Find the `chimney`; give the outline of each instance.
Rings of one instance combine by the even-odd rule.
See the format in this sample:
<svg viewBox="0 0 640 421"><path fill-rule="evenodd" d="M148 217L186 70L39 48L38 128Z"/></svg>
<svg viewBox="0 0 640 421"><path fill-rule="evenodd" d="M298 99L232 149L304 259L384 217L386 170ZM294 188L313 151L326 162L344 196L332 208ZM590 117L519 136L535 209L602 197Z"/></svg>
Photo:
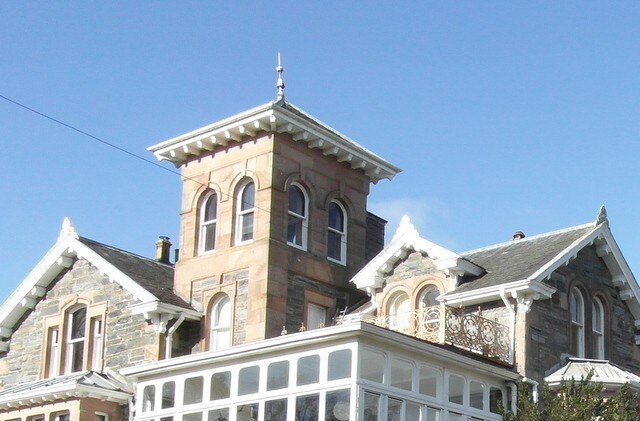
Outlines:
<svg viewBox="0 0 640 421"><path fill-rule="evenodd" d="M519 240L525 238L525 234L521 231L516 231L513 235L513 239L514 241Z"/></svg>
<svg viewBox="0 0 640 421"><path fill-rule="evenodd" d="M156 243L156 252L155 259L159 262L167 264L170 264L170 248L172 244L169 240L169 237L165 236L160 236Z"/></svg>

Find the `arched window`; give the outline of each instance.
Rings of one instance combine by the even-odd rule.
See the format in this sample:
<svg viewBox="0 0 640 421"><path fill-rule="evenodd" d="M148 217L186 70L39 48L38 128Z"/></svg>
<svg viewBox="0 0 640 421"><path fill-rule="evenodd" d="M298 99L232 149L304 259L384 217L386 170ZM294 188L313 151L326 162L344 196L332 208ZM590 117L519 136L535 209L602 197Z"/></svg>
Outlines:
<svg viewBox="0 0 640 421"><path fill-rule="evenodd" d="M236 202L236 244L244 243L253 240L254 230L255 197L255 184L251 181L243 185L238 191Z"/></svg>
<svg viewBox="0 0 640 421"><path fill-rule="evenodd" d="M82 307L78 308L68 314L68 322L66 348L66 353L67 357L65 371L67 373L82 371L83 367L85 343L87 307Z"/></svg>
<svg viewBox="0 0 640 421"><path fill-rule="evenodd" d="M408 331L411 325L411 320L410 316L411 310L411 303L407 294L403 292L398 293L390 300L388 309L389 319L389 327L390 329L402 332Z"/></svg>
<svg viewBox="0 0 640 421"><path fill-rule="evenodd" d="M346 263L347 233L346 228L346 213L342 205L337 202L333 201L329 204L328 215L328 228L327 255L329 260L344 264Z"/></svg>
<svg viewBox="0 0 640 421"><path fill-rule="evenodd" d="M231 345L231 322L232 308L230 300L227 295L223 295L217 299L211 308L210 317L210 350L217 350L227 348Z"/></svg>
<svg viewBox="0 0 640 421"><path fill-rule="evenodd" d="M440 294L440 291L435 286L431 285L425 288L422 292L420 296L419 303L419 307L427 307L436 306L440 304L437 298Z"/></svg>
<svg viewBox="0 0 640 421"><path fill-rule="evenodd" d="M569 295L569 305L571 316L571 351L573 355L580 358L584 358L585 354L584 318L584 300L582 295L577 288L572 288Z"/></svg>
<svg viewBox="0 0 640 421"><path fill-rule="evenodd" d="M597 297L593 299L592 306L592 315L591 313L592 326L593 357L597 359L605 359L604 344L604 307L601 300Z"/></svg>
<svg viewBox="0 0 640 421"><path fill-rule="evenodd" d="M216 226L217 220L217 195L214 193L210 193L205 197L200 210L200 253L206 253L215 249Z"/></svg>
<svg viewBox="0 0 640 421"><path fill-rule="evenodd" d="M305 250L307 249L308 217L308 201L306 193L300 186L293 184L289 188L288 224L287 235L287 243L294 246Z"/></svg>

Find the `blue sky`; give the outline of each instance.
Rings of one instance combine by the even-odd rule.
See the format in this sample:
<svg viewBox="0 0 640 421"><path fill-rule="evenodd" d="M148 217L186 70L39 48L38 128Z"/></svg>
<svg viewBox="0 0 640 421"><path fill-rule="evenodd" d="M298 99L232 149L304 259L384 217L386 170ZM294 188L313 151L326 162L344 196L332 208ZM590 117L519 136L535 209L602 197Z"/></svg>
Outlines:
<svg viewBox="0 0 640 421"><path fill-rule="evenodd" d="M146 147L274 99L276 52L283 52L287 99L405 170L393 180L373 185L369 208L388 220L392 232L402 213L408 213L424 237L458 252L509 240L516 229L532 235L594 221L601 203L607 205L613 233L633 271L640 277L640 197L638 190L640 143L640 2L191 2L0 2L0 93L151 160ZM55 242L64 216L69 216L81 235L150 257L159 234L178 240L179 177L107 147L0 99L0 145L3 154L0 244L3 248L0 301L4 300Z"/></svg>

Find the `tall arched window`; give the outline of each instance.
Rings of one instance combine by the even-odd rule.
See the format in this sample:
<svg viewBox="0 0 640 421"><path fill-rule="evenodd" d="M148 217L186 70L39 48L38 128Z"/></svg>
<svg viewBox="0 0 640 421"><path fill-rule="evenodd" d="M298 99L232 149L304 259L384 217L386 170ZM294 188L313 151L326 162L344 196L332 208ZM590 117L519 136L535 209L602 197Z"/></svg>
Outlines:
<svg viewBox="0 0 640 421"><path fill-rule="evenodd" d="M329 260L344 264L346 263L347 235L346 226L346 213L342 205L337 202L333 201L329 204L328 213L328 226L327 249L327 256Z"/></svg>
<svg viewBox="0 0 640 421"><path fill-rule="evenodd" d="M86 325L87 307L81 307L76 309L68 314L68 322L66 348L66 357L67 355L65 370L66 373L81 371L83 370L84 353L85 345Z"/></svg>
<svg viewBox="0 0 640 421"><path fill-rule="evenodd" d="M571 316L571 351L573 355L580 358L584 358L585 354L584 318L584 300L582 295L577 288L572 288L569 295L569 305Z"/></svg>
<svg viewBox="0 0 640 421"><path fill-rule="evenodd" d="M419 307L427 307L436 306L440 304L437 298L440 294L440 292L437 287L432 285L425 287L420 296L419 303Z"/></svg>
<svg viewBox="0 0 640 421"><path fill-rule="evenodd" d="M215 249L216 226L217 222L217 195L214 193L210 193L205 197L200 210L200 252L205 253Z"/></svg>
<svg viewBox="0 0 640 421"><path fill-rule="evenodd" d="M235 243L239 244L253 240L254 230L255 197L255 184L251 181L243 185L238 191L236 202L236 239Z"/></svg>
<svg viewBox="0 0 640 421"><path fill-rule="evenodd" d="M299 186L293 183L289 188L288 224L287 237L287 243L296 247L302 248L303 250L307 250L308 216L308 202L306 192Z"/></svg>
<svg viewBox="0 0 640 421"><path fill-rule="evenodd" d="M223 295L216 300L211 308L210 317L210 350L217 350L227 348L231 345L231 329L232 309L230 300L227 295Z"/></svg>
<svg viewBox="0 0 640 421"><path fill-rule="evenodd" d="M592 326L593 357L597 359L605 359L604 344L604 307L601 300L597 297L594 297L592 304L592 315L591 313Z"/></svg>

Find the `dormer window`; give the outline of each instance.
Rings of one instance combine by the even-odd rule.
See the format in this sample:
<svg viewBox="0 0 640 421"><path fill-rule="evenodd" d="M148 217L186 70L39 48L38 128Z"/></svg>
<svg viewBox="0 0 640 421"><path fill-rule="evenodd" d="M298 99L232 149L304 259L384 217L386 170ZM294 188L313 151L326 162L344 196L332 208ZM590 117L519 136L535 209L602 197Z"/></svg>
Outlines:
<svg viewBox="0 0 640 421"><path fill-rule="evenodd" d="M66 347L66 352L67 356L65 368L66 373L81 371L83 370L83 359L85 344L86 325L87 307L82 307L72 312L68 316L68 327Z"/></svg>
<svg viewBox="0 0 640 421"><path fill-rule="evenodd" d="M346 262L347 236L346 225L346 213L342 205L335 201L329 203L328 214L328 225L327 248L327 259L344 265Z"/></svg>
<svg viewBox="0 0 640 421"><path fill-rule="evenodd" d="M254 224L255 202L255 184L251 181L243 185L238 191L236 202L236 245L249 242L254 239Z"/></svg>
<svg viewBox="0 0 640 421"><path fill-rule="evenodd" d="M200 235L199 239L200 245L200 253L206 253L214 250L215 248L217 217L217 195L213 192L205 196L200 212Z"/></svg>
<svg viewBox="0 0 640 421"><path fill-rule="evenodd" d="M289 188L288 224L287 233L287 243L292 246L306 250L307 248L308 224L308 201L306 192L297 184L292 184Z"/></svg>

